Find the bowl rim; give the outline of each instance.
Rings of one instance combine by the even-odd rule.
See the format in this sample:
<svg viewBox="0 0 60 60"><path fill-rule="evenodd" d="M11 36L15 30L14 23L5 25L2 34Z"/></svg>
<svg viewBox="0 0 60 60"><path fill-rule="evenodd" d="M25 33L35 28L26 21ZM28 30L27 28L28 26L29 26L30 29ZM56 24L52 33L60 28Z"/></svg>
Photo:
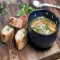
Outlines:
<svg viewBox="0 0 60 60"><path fill-rule="evenodd" d="M45 36L49 36L55 34L57 31L58 33L59 28L59 20L57 16L52 12L50 10L42 9L36 9L38 10L34 10L29 16L28 21L30 17L34 12L42 11L46 11L51 13L56 17L58 21L58 26L57 24L58 27L56 27L56 31L50 34L42 34L35 31L31 28L31 25L30 27L33 31L34 32L37 34ZM30 25L30 24L31 23L27 24Z"/></svg>

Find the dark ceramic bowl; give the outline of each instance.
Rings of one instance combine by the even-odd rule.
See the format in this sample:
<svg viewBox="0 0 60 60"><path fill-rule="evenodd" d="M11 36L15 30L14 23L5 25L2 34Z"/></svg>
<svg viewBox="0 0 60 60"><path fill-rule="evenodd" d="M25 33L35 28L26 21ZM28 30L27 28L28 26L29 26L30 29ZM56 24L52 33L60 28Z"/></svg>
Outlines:
<svg viewBox="0 0 60 60"><path fill-rule="evenodd" d="M43 48L47 48L51 46L56 39L59 27L59 20L56 16L55 14L50 11L46 10L37 10L33 12L32 12L29 17L28 20L28 27L29 25L28 29L30 41L32 42L39 47ZM35 19L37 17L42 17L40 16L44 16L52 20L54 21L52 22L56 22L55 23L57 27L56 26L56 31L54 33L47 35L41 34L36 32L32 29L30 25L31 21Z"/></svg>

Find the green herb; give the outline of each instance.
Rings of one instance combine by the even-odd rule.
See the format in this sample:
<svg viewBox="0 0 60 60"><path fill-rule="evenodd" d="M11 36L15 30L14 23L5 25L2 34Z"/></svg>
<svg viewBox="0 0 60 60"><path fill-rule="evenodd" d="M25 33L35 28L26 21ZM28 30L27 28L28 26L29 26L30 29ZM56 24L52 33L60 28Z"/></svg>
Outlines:
<svg viewBox="0 0 60 60"><path fill-rule="evenodd" d="M3 13L0 13L0 16L3 16Z"/></svg>
<svg viewBox="0 0 60 60"><path fill-rule="evenodd" d="M30 8L29 6L28 11L29 14L33 12L34 10L31 6Z"/></svg>
<svg viewBox="0 0 60 60"><path fill-rule="evenodd" d="M37 28L37 31L41 31L40 27L38 30Z"/></svg>
<svg viewBox="0 0 60 60"><path fill-rule="evenodd" d="M36 29L36 27L33 27L33 29Z"/></svg>
<svg viewBox="0 0 60 60"><path fill-rule="evenodd" d="M9 9L10 1L8 1L5 9L5 13L8 13Z"/></svg>
<svg viewBox="0 0 60 60"><path fill-rule="evenodd" d="M39 25L37 28L37 31L41 31L41 29Z"/></svg>
<svg viewBox="0 0 60 60"><path fill-rule="evenodd" d="M3 5L1 3L0 8L1 9L3 9ZM0 16L4 15L2 14L4 13L0 12Z"/></svg>
<svg viewBox="0 0 60 60"><path fill-rule="evenodd" d="M46 25L42 28L49 30L52 30L45 24Z"/></svg>
<svg viewBox="0 0 60 60"><path fill-rule="evenodd" d="M5 30L9 31L10 29L10 27Z"/></svg>
<svg viewBox="0 0 60 60"><path fill-rule="evenodd" d="M44 34L46 34L46 32L44 31L41 32Z"/></svg>
<svg viewBox="0 0 60 60"><path fill-rule="evenodd" d="M29 5L25 3L21 5L21 10L18 11L17 16L22 16L24 14L29 14L33 12L34 10L31 6L27 6Z"/></svg>
<svg viewBox="0 0 60 60"><path fill-rule="evenodd" d="M8 13L9 9L7 7L5 10L5 13Z"/></svg>
<svg viewBox="0 0 60 60"><path fill-rule="evenodd" d="M11 3L8 1L5 7L5 9L2 4L0 5L0 9L3 9L3 12L0 12L0 16L3 16L5 13L8 13L9 10L9 4ZM4 8L4 9L3 8Z"/></svg>
<svg viewBox="0 0 60 60"><path fill-rule="evenodd" d="M22 32L25 33L25 31Z"/></svg>
<svg viewBox="0 0 60 60"><path fill-rule="evenodd" d="M49 23L50 21L51 20L45 17L43 17L43 20L47 20Z"/></svg>
<svg viewBox="0 0 60 60"><path fill-rule="evenodd" d="M3 5L1 3L0 9L3 9Z"/></svg>

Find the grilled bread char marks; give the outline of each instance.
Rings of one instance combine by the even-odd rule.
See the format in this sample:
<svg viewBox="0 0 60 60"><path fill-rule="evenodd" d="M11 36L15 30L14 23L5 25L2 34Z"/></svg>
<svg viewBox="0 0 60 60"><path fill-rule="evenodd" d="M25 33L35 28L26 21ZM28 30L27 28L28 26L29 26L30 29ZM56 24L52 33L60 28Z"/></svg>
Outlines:
<svg viewBox="0 0 60 60"><path fill-rule="evenodd" d="M11 39L13 38L14 34L14 28L8 25L7 25L2 29L1 34L1 41L3 42L7 42Z"/></svg>
<svg viewBox="0 0 60 60"><path fill-rule="evenodd" d="M21 16L20 19L23 20L23 24L22 27L24 28L26 25L27 19L28 21L29 14L25 14Z"/></svg>
<svg viewBox="0 0 60 60"><path fill-rule="evenodd" d="M9 18L10 22L9 25L10 25L17 28L22 28L22 26L23 20L13 17L11 17Z"/></svg>
<svg viewBox="0 0 60 60"><path fill-rule="evenodd" d="M29 15L27 14L22 15L20 18L11 17L9 18L10 22L9 25L10 25L17 28L24 28L28 19Z"/></svg>
<svg viewBox="0 0 60 60"><path fill-rule="evenodd" d="M26 29L23 28L23 29L18 30L15 36L15 40L18 51L19 50L23 49L27 42L27 34Z"/></svg>

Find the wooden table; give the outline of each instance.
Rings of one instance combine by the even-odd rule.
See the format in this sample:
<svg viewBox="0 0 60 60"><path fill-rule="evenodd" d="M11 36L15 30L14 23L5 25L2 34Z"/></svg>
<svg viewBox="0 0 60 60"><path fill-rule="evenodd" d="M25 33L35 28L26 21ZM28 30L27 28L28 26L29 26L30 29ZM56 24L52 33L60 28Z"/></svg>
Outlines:
<svg viewBox="0 0 60 60"><path fill-rule="evenodd" d="M29 51L31 52L29 49L28 53L26 56L25 53L26 55L26 50L25 52L26 48L25 49L24 51L24 49L20 51L18 51L14 45L14 43L10 41L8 44L2 44L1 40L0 38L0 60L24 60L28 60L27 58L26 59L22 57L26 57L27 57L28 54L29 54ZM8 20L9 22L8 18L11 16L17 17L16 16L17 12L19 9L18 4L16 4L20 1L23 3L25 2L25 3L29 4L31 0L8 0L9 1L12 3L9 5L9 13L4 15L5 16L0 17L0 21L2 21L2 25L0 25L0 29L2 29L7 23L8 25ZM58 9L52 8L48 7L50 8L46 7L44 7L40 9L46 9L51 11L56 14L56 15L60 20L60 10ZM54 4L59 4L60 2L59 0L39 0L40 2L45 3L43 2ZM59 47L60 49L60 26L59 29L58 35L56 40L57 44ZM0 4L1 3L5 1L6 3L7 0L0 0ZM30 60L34 60L35 59L30 59ZM36 55L34 52L33 50L34 55L35 54ZM15 57L17 59L14 59ZM1 38L1 35L0 37ZM27 47L28 47L28 46L27 45ZM14 53L14 51L15 51L15 52ZM18 55L17 56L17 54L18 54ZM22 56L21 57L21 55L22 55ZM30 56L31 56L31 55L30 54ZM33 58L33 57L32 56L32 58ZM36 57L35 56L35 58L36 58ZM20 59L20 58L21 58L22 59ZM12 58L13 58L13 59L12 59Z"/></svg>

